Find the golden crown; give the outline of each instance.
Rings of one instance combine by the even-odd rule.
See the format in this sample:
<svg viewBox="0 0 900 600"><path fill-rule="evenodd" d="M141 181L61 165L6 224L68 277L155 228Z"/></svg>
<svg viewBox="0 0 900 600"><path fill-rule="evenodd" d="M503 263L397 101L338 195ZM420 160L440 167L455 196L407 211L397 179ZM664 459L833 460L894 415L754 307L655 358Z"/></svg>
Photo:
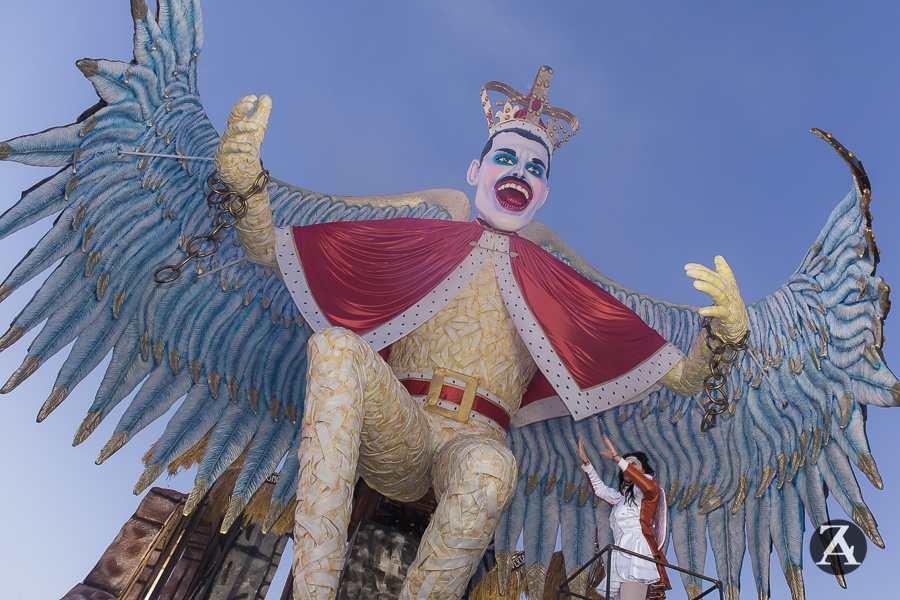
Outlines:
<svg viewBox="0 0 900 600"><path fill-rule="evenodd" d="M565 110L551 106L546 98L553 73L553 69L545 65L540 67L529 93L524 95L505 83L494 81L489 82L483 86L481 93L482 102L491 135L507 129L518 128L527 130L545 139L552 152L575 135L578 129L578 120L573 114ZM488 92L497 92L504 95L507 99L495 101L498 109L495 113Z"/></svg>

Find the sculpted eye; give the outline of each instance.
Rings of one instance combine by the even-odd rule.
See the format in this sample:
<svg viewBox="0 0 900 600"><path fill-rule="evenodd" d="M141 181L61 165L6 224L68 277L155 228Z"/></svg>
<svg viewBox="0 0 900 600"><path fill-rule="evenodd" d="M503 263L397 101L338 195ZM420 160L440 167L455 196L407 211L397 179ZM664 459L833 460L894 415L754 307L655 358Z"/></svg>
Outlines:
<svg viewBox="0 0 900 600"><path fill-rule="evenodd" d="M526 168L531 174L540 177L543 175L543 169L539 166L535 164L531 163Z"/></svg>

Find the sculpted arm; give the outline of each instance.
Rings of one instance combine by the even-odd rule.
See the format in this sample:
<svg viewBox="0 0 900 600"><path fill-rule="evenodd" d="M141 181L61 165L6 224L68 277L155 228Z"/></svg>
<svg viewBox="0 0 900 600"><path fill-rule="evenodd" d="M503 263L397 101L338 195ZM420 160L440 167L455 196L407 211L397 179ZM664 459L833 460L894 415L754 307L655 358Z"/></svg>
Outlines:
<svg viewBox="0 0 900 600"><path fill-rule="evenodd" d="M235 104L228 118L228 124L214 155L216 167L223 182L232 190L246 196L263 171L260 155L260 149L265 133L272 106L271 98L265 94L260 99L253 95L244 97ZM248 260L261 265L271 267L278 273L275 255L274 228L268 192L265 188L258 193L247 197L248 211L236 224L241 247Z"/></svg>
<svg viewBox="0 0 900 600"><path fill-rule="evenodd" d="M715 259L716 270L714 271L704 266L692 263L685 266L686 274L694 280L693 284L696 289L709 295L715 304L699 310L701 315L712 319L712 327L716 334L726 342L739 342L748 328L748 314L731 270L724 258L718 255ZM692 396L702 391L705 377L710 374L709 361L712 353L706 343L706 334L702 332L695 341L687 356L678 362L660 381L665 387L682 396Z"/></svg>

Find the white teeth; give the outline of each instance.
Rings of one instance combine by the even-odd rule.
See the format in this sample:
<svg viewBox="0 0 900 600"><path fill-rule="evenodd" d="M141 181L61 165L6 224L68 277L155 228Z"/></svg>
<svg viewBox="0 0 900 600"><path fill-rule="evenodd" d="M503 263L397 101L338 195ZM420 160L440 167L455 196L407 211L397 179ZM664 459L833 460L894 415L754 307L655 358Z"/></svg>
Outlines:
<svg viewBox="0 0 900 600"><path fill-rule="evenodd" d="M525 187L516 183L512 182L507 182L499 187L497 191L505 189L511 188L516 190L523 194L527 200L530 200L530 194L529 190Z"/></svg>

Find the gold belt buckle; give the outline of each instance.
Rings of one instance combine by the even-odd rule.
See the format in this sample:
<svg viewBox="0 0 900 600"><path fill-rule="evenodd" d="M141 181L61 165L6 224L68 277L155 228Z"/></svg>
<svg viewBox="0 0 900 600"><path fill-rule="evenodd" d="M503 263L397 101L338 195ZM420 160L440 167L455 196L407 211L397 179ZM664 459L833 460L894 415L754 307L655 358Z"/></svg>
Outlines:
<svg viewBox="0 0 900 600"><path fill-rule="evenodd" d="M478 382L477 378L443 368L436 368L432 377L424 408L431 412L448 418L452 420L464 423L468 421L476 395ZM459 406L459 410L455 411L438 405L440 394L444 384L444 379L446 375L465 382L462 399Z"/></svg>

